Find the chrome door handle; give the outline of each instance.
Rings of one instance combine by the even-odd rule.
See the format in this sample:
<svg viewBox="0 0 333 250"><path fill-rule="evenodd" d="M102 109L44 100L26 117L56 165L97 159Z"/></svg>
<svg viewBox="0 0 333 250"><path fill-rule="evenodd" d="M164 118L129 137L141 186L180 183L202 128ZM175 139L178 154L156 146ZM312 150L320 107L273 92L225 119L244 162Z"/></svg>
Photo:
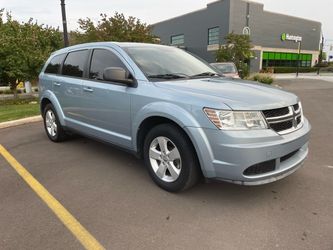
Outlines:
<svg viewBox="0 0 333 250"><path fill-rule="evenodd" d="M84 87L83 90L86 92L90 92L90 93L94 91L92 88L88 87Z"/></svg>
<svg viewBox="0 0 333 250"><path fill-rule="evenodd" d="M56 86L61 86L61 83L55 82L53 82L53 85Z"/></svg>

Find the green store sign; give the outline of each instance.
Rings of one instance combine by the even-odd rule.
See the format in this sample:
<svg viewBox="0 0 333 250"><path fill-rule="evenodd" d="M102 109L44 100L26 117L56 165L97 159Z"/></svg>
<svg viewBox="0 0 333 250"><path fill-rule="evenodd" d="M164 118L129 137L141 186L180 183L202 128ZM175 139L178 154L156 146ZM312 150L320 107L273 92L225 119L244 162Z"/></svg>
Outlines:
<svg viewBox="0 0 333 250"><path fill-rule="evenodd" d="M282 33L281 36L281 40L284 41L289 41L300 42L302 41L302 37L301 36L293 35L292 35L288 33Z"/></svg>

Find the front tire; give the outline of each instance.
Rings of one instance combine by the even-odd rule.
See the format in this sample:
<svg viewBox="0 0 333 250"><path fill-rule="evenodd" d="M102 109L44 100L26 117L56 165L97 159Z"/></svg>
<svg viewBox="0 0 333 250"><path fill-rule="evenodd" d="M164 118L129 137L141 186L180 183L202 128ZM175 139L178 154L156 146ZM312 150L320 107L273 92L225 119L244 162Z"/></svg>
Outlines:
<svg viewBox="0 0 333 250"><path fill-rule="evenodd" d="M198 182L200 174L199 165L195 151L193 146L186 134L181 129L174 125L168 124L162 124L153 128L147 135L144 142L144 147L143 151L145 164L151 177L156 184L167 191L172 192L178 192L189 188Z"/></svg>
<svg viewBox="0 0 333 250"><path fill-rule="evenodd" d="M59 121L57 113L56 113L55 109L51 103L48 103L44 109L43 114L44 127L47 135L50 140L54 142L59 142L64 141L67 137L66 133L63 128Z"/></svg>

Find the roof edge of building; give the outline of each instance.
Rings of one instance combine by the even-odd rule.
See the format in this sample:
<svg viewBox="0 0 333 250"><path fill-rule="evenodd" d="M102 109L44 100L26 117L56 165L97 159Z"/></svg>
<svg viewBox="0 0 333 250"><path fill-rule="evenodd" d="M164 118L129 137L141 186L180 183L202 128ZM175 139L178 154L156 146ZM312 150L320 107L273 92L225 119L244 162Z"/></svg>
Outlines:
<svg viewBox="0 0 333 250"><path fill-rule="evenodd" d="M270 11L265 9L265 5L262 3L257 2L252 0L241 0L239 1L248 2L252 4L255 4L263 6L263 11L265 12L283 16L291 17L297 19L303 20L316 23L322 25L321 21L313 20L297 16L295 16L278 12ZM190 12L173 17L151 24L151 26L157 25L164 22L169 21L186 16L198 12L202 11L207 10L210 5L223 1L225 0L217 0L207 4L206 7L198 9L199 10L194 10Z"/></svg>
<svg viewBox="0 0 333 250"><path fill-rule="evenodd" d="M323 24L319 21L305 18L297 16L295 16L287 14L277 12L266 10L265 9L262 11L266 12L279 15L284 16L291 17L293 18L302 20L312 22L317 23L321 25Z"/></svg>

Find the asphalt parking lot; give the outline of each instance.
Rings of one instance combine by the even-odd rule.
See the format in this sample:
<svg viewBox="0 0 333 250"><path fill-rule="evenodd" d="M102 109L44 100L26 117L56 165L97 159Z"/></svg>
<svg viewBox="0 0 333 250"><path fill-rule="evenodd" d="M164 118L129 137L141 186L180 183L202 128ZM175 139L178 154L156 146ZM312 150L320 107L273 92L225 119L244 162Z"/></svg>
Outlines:
<svg viewBox="0 0 333 250"><path fill-rule="evenodd" d="M202 183L187 191L179 194L168 193L158 188L150 179L141 161L126 153L107 145L81 137L59 144L52 143L47 139L41 123L37 123L0 130L0 143L95 237L97 241L107 249L312 249L333 250L333 82L309 80L279 80L278 84L300 96L306 115L313 126L309 157L303 168L287 178L271 184L255 187L247 187L224 183ZM0 156L0 249L83 249L82 245L27 184L22 179L4 158Z"/></svg>

